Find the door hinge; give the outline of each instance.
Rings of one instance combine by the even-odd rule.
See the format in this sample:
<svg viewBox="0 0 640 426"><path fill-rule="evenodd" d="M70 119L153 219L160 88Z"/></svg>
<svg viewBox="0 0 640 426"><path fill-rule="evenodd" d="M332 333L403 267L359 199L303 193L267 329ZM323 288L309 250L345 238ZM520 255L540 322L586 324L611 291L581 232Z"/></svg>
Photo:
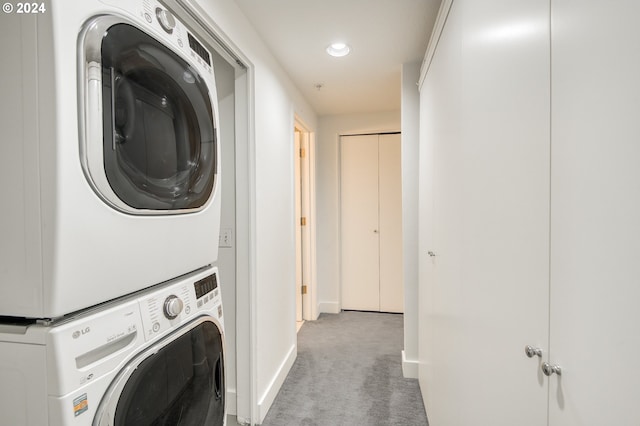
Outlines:
<svg viewBox="0 0 640 426"><path fill-rule="evenodd" d="M301 217L301 221L300 219L301 226L306 226L307 222L306 217Z"/></svg>
<svg viewBox="0 0 640 426"><path fill-rule="evenodd" d="M302 289L301 291L303 295L306 294L307 294L307 287L306 285L302 285L301 289Z"/></svg>
<svg viewBox="0 0 640 426"><path fill-rule="evenodd" d="M305 149L304 148L300 148L299 153L300 157L303 158L305 157L306 153Z"/></svg>

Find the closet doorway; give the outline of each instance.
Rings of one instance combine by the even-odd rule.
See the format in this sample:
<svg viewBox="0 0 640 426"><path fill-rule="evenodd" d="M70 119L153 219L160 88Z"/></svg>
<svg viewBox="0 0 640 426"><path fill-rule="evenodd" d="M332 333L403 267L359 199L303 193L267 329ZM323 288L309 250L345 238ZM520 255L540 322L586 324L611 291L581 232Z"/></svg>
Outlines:
<svg viewBox="0 0 640 426"><path fill-rule="evenodd" d="M340 143L341 253L341 299L342 309L402 313L403 309L402 210L401 162L401 142L400 133L385 133L341 136Z"/></svg>

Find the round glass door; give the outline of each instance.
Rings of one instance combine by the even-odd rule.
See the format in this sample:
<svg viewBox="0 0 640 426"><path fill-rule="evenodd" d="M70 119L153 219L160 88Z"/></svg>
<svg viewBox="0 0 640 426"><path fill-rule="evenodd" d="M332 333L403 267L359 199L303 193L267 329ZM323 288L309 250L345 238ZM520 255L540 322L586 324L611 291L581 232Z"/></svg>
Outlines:
<svg viewBox="0 0 640 426"><path fill-rule="evenodd" d="M213 190L216 171L216 131L211 97L207 82L196 69L166 46L135 27L126 23L117 23L110 26L102 33L100 49L100 63L102 111L102 163L110 191L97 187L103 198L130 213L149 211L168 212L179 210L197 210L207 203ZM87 140L87 145L100 142ZM95 175L93 170L88 174Z"/></svg>
<svg viewBox="0 0 640 426"><path fill-rule="evenodd" d="M225 394L222 336L214 323L206 321L168 344L141 362L127 379L118 395L114 393L115 415L113 420L106 420L108 424L115 426L129 426L133 425L146 426L171 426L222 425L224 421L225 409Z"/></svg>

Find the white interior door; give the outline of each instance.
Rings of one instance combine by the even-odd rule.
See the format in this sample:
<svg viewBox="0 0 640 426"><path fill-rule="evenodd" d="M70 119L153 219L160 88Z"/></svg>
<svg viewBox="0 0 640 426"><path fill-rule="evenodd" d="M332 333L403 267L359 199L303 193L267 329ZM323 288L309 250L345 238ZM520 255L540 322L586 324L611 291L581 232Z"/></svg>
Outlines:
<svg viewBox="0 0 640 426"><path fill-rule="evenodd" d="M346 309L392 312L403 312L404 298L403 284L402 225L401 138L399 134L345 136L341 138L341 181L342 307Z"/></svg>
<svg viewBox="0 0 640 426"><path fill-rule="evenodd" d="M401 136L398 132L393 134L380 134L378 142L379 158L379 239L380 279L380 311L399 313L404 312L403 261L402 226L402 187L401 158Z"/></svg>
<svg viewBox="0 0 640 426"><path fill-rule="evenodd" d="M378 204L378 134L341 137L341 257L342 309L378 311L380 307L379 286L380 279L379 266L379 227Z"/></svg>
<svg viewBox="0 0 640 426"><path fill-rule="evenodd" d="M301 162L300 158L301 140L301 134L298 130L294 130L294 182L295 204L295 236L296 258L296 286L295 290L296 304L296 321L303 321L303 296L302 292L303 278L303 227L301 222L303 201L301 181Z"/></svg>
<svg viewBox="0 0 640 426"><path fill-rule="evenodd" d="M421 114L432 114L421 119L421 133L427 137L433 158L433 182L420 182L421 187L433 185L433 215L429 219L433 220L433 241L425 248L435 254L420 253L424 283L431 300L426 301L428 332L420 334L430 348L426 359L421 359L420 374L430 423L434 425L466 426L475 424L539 426L547 422L547 385L540 370L540 358L528 359L523 348L530 345L547 349L548 339L549 273L549 115L549 2L545 0L518 2L503 0L471 1L455 0L423 86ZM423 212L431 210L421 201Z"/></svg>
<svg viewBox="0 0 640 426"><path fill-rule="evenodd" d="M305 131L300 131L300 182L301 214L304 219L304 224L301 229L301 239L302 283L302 318L306 320L314 319L312 312L312 293L315 289L313 275L313 262L312 262L314 246L312 234L312 230L314 226L314 219L312 205L312 182L311 173L312 152L309 132Z"/></svg>
<svg viewBox="0 0 640 426"><path fill-rule="evenodd" d="M552 162L551 337L549 363L562 366L562 376L550 376L550 407L549 426L600 425L640 425L640 412L637 407L640 384L639 350L640 298L640 129L638 122L640 115L640 27L637 20L640 15L640 3L634 0L607 2L595 0L554 0L552 4L553 102Z"/></svg>

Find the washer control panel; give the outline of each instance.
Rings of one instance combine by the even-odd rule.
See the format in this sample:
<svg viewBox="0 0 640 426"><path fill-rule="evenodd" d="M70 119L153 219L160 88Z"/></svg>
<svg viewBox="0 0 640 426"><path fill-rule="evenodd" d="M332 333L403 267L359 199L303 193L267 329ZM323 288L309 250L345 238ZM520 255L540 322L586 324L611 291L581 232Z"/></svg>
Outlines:
<svg viewBox="0 0 640 426"><path fill-rule="evenodd" d="M168 283L138 299L142 321L142 333L147 341L154 339L176 327L184 324L187 319L204 311L221 319L221 304L217 279L217 270L213 268L207 268L189 276L176 279L174 284Z"/></svg>
<svg viewBox="0 0 640 426"><path fill-rule="evenodd" d="M174 295L170 295L165 299L164 306L164 314L166 318L170 320L174 319L181 313L184 306L183 302L179 297Z"/></svg>
<svg viewBox="0 0 640 426"><path fill-rule="evenodd" d="M160 7L156 7L155 12L159 23L163 30L169 34L171 34L176 25L175 19L171 13L167 10Z"/></svg>
<svg viewBox="0 0 640 426"><path fill-rule="evenodd" d="M182 283L176 287L165 288L139 299L140 310L142 318L144 335L146 340L152 339L170 329L175 325L180 323L193 312L192 296L189 291L189 285L186 283Z"/></svg>

